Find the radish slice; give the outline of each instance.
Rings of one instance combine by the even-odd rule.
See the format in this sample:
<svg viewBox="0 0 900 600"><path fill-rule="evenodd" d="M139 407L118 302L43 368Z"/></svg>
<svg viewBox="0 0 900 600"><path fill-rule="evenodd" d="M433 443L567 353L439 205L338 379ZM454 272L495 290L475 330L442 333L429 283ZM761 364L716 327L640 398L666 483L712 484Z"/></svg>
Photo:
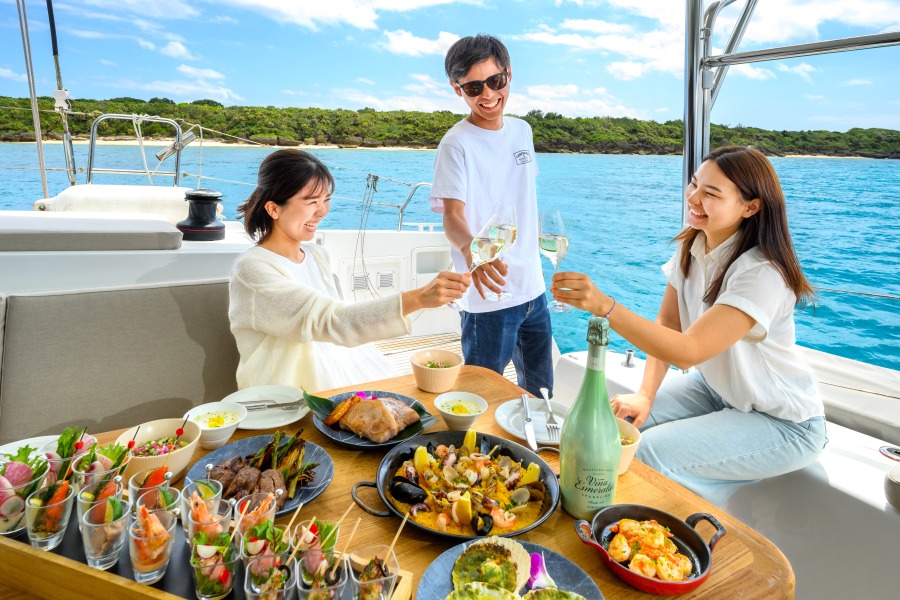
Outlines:
<svg viewBox="0 0 900 600"><path fill-rule="evenodd" d="M202 559L208 559L212 557L217 553L218 547L211 545L199 545L199 544L195 546L195 550L198 557Z"/></svg>
<svg viewBox="0 0 900 600"><path fill-rule="evenodd" d="M21 497L14 495L5 499L0 506L0 517L5 518L10 518L18 515L25 509L25 502Z"/></svg>
<svg viewBox="0 0 900 600"><path fill-rule="evenodd" d="M258 539L254 541L244 543L247 554L251 556L256 555L263 551L266 544L265 540Z"/></svg>

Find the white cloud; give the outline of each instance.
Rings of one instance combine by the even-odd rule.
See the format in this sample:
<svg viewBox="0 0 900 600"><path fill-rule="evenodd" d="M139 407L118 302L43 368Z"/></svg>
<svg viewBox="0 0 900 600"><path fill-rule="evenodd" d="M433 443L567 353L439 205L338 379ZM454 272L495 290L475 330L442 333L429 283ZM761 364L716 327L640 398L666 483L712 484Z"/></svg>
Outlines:
<svg viewBox="0 0 900 600"><path fill-rule="evenodd" d="M91 30L85 30L67 27L63 29L65 32L80 38L87 39L108 39L121 37L122 36L99 32Z"/></svg>
<svg viewBox="0 0 900 600"><path fill-rule="evenodd" d="M98 8L110 13L128 12L142 17L176 19L185 19L197 17L201 13L184 0L156 0L149 2L142 0L81 0L81 4Z"/></svg>
<svg viewBox="0 0 900 600"><path fill-rule="evenodd" d="M102 64L106 66L110 66L114 67L119 65L117 63L106 59L101 58L99 61Z"/></svg>
<svg viewBox="0 0 900 600"><path fill-rule="evenodd" d="M655 109L654 110L655 113L666 113L670 112L670 109L666 107L660 107Z"/></svg>
<svg viewBox="0 0 900 600"><path fill-rule="evenodd" d="M551 85L538 85L526 87L524 91L527 96L534 97L538 97L546 99L569 98L578 94L579 90L578 86L573 84L561 85Z"/></svg>
<svg viewBox="0 0 900 600"><path fill-rule="evenodd" d="M223 74L211 69L206 69L194 67L183 64L177 67L177 71L192 77L203 80L212 79L220 80L226 78Z"/></svg>
<svg viewBox="0 0 900 600"><path fill-rule="evenodd" d="M627 33L633 31L632 25L623 24L591 19L566 19L561 23L560 27L564 29L570 29L576 31L582 31L597 34L622 33Z"/></svg>
<svg viewBox="0 0 900 600"><path fill-rule="evenodd" d="M124 80L111 85L114 87L132 90L148 91L155 95L163 95L187 101L199 99L212 99L224 103L243 100L241 96L230 89L223 86L207 83L203 81L185 81L181 80L144 82L140 82L132 80Z"/></svg>
<svg viewBox="0 0 900 600"><path fill-rule="evenodd" d="M817 95L805 94L805 98L812 101L820 101L825 100L825 96L819 95Z"/></svg>
<svg viewBox="0 0 900 600"><path fill-rule="evenodd" d="M217 4L237 7L260 14L279 23L288 23L315 30L322 26L332 26L345 24L360 29L376 29L380 13L391 12L403 13L442 5L462 3L467 4L480 4L479 0L348 0L312 1L302 2L294 0L219 0Z"/></svg>
<svg viewBox="0 0 900 600"><path fill-rule="evenodd" d="M759 67L755 67L749 64L742 64L738 65L730 66L729 73L743 76L755 80L765 80L777 78L776 74L771 70Z"/></svg>
<svg viewBox="0 0 900 600"><path fill-rule="evenodd" d="M14 81L21 82L26 82L28 77L24 74L20 74L13 71L7 68L0 68L0 78L10 79Z"/></svg>
<svg viewBox="0 0 900 600"><path fill-rule="evenodd" d="M849 86L853 86L870 85L873 83L871 80L858 78L843 82L842 85Z"/></svg>
<svg viewBox="0 0 900 600"><path fill-rule="evenodd" d="M156 50L156 45L149 41L142 38L137 38L136 40L140 47L151 50Z"/></svg>
<svg viewBox="0 0 900 600"><path fill-rule="evenodd" d="M286 89L282 89L281 93L292 96L297 95L302 96L307 95L306 92L294 90Z"/></svg>
<svg viewBox="0 0 900 600"><path fill-rule="evenodd" d="M820 70L804 62L792 67L791 67L782 63L778 63L777 67L780 71L794 74L811 83L812 83L812 79L810 75L812 73L820 71Z"/></svg>
<svg viewBox="0 0 900 600"><path fill-rule="evenodd" d="M361 77L360 77L355 80L359 83L360 83L368 85L373 85L376 83L375 82L369 79Z"/></svg>
<svg viewBox="0 0 900 600"><path fill-rule="evenodd" d="M233 17L223 15L219 15L212 18L209 22L216 24L231 24L238 25L238 20Z"/></svg>
<svg viewBox="0 0 900 600"><path fill-rule="evenodd" d="M178 58L188 60L196 60L199 58L194 55L185 47L183 43L176 41L171 41L165 46L160 48L160 53L173 58Z"/></svg>
<svg viewBox="0 0 900 600"><path fill-rule="evenodd" d="M414 56L431 55L431 54L444 56L451 45L461 38L457 35L441 31L435 41L415 36L410 32L403 30L385 31L387 41L382 46L393 54Z"/></svg>

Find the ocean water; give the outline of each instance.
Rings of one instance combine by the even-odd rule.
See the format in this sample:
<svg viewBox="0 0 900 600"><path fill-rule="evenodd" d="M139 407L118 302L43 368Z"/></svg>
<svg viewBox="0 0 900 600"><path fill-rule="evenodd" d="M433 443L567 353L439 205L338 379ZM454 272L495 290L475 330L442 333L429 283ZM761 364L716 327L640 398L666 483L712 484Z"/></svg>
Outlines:
<svg viewBox="0 0 900 600"><path fill-rule="evenodd" d="M586 272L607 292L634 311L650 319L655 318L666 282L659 268L675 251L670 239L680 231L681 156L539 154L538 200L540 209L560 209L565 220L571 247L560 268ZM815 287L886 296L900 297L900 161L858 159L774 158L773 163L784 187L792 236L805 273ZM330 166L338 184L325 228L396 228L398 209L379 204L403 204L411 188L401 182L431 182L433 152L317 149L312 151ZM797 342L822 351L900 370L900 300L820 290L816 307L796 311ZM202 186L222 191L226 218L236 219L236 208L249 194L253 187L232 182L254 182L259 163L271 148L204 148L202 154ZM42 197L39 173L27 170L38 165L35 144L0 144L0 209L30 210L33 201ZM553 316L554 335L562 352L583 350L588 314L578 311ZM95 161L95 168L141 168L140 150L132 146L100 146ZM405 223L439 222L439 216L429 211L427 188L417 191L404 216ZM193 176L182 179L182 185L196 186L201 152L195 144L183 152L181 170ZM95 175L94 183L145 183L147 177ZM63 157L60 145L45 145L47 166L63 167ZM68 185L64 173L51 171L48 178L51 196ZM76 146L76 165L86 166L87 146ZM368 173L379 175L374 192L366 186ZM628 347L627 342L614 335L611 346L621 349ZM371 195L371 211L363 213L361 200ZM155 168L154 148L147 149L151 169ZM549 280L553 268L544 260L545 276ZM172 179L157 178L156 185L169 185ZM171 157L163 167L172 168Z"/></svg>

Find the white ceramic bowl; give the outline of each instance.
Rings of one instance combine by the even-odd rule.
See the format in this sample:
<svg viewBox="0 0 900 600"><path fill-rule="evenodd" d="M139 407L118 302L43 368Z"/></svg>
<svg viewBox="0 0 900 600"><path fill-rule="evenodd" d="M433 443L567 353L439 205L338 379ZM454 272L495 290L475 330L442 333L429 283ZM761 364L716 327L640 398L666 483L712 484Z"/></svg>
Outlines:
<svg viewBox="0 0 900 600"><path fill-rule="evenodd" d="M486 411L488 404L485 399L478 395L471 393L459 391L451 391L439 395L435 398L434 403L450 430L470 430L479 417Z"/></svg>
<svg viewBox="0 0 900 600"><path fill-rule="evenodd" d="M181 439L189 443L186 446L164 455L150 456L133 456L129 459L123 474L123 481L127 482L134 474L147 469L154 469L166 465L173 474L171 481L175 481L181 477L191 463L194 451L197 447L200 436L200 427L194 422L189 421L185 423L183 418L171 418L157 420L145 423L127 430L117 438L116 443L125 446L134 438L137 447L150 441L176 435L176 430L184 425L184 432Z"/></svg>
<svg viewBox="0 0 900 600"><path fill-rule="evenodd" d="M424 391L437 394L449 391L454 385L463 364L463 358L454 352L442 350L422 350L413 354L410 359L413 372L417 386ZM430 361L439 362L450 366L442 368L432 368L425 365Z"/></svg>
<svg viewBox="0 0 900 600"><path fill-rule="evenodd" d="M237 403L223 401L204 404L194 407L183 416L191 422L195 422L200 427L200 435L199 446L204 449L214 449L226 444L234 432L247 416L247 410L245 406ZM224 423L220 425L217 417L224 417Z"/></svg>
<svg viewBox="0 0 900 600"><path fill-rule="evenodd" d="M621 449L621 456L618 475L624 474L628 469L639 447L641 435L637 427L621 418L616 418L620 433L624 437L633 440L632 444L623 445Z"/></svg>

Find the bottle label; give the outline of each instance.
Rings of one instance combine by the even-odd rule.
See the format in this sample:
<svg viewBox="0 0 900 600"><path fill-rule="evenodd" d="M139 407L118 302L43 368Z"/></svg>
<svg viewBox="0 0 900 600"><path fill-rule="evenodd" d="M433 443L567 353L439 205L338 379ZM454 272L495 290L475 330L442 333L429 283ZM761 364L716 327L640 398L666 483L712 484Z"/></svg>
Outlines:
<svg viewBox="0 0 900 600"><path fill-rule="evenodd" d="M616 484L617 470L617 464L616 468L590 467L576 469L573 483L568 477L566 482L561 482L561 488L564 509L572 515L580 518L584 518L613 503Z"/></svg>
<svg viewBox="0 0 900 600"><path fill-rule="evenodd" d="M596 356L594 357L589 357L587 363L587 368L596 371L605 371L605 356Z"/></svg>

